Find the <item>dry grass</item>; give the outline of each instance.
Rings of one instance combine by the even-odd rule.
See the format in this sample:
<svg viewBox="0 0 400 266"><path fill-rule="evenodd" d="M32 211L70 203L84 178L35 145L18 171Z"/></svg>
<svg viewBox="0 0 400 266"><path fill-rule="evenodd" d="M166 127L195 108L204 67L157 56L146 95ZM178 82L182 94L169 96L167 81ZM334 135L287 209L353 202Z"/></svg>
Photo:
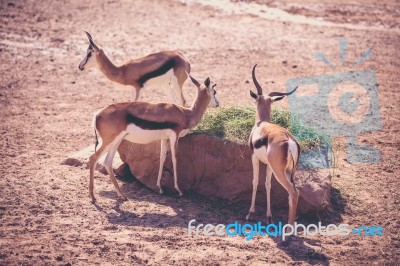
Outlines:
<svg viewBox="0 0 400 266"><path fill-rule="evenodd" d="M202 121L193 131L195 133L204 133L234 141L241 143L247 143L252 128L254 124L255 112L254 107L240 106L230 106L232 107L220 108L211 111L207 111ZM289 129L299 142L302 150L317 149L325 145L332 146L332 141L330 137L302 124L298 116L292 114L288 111L276 108L272 108L272 123L276 124Z"/></svg>

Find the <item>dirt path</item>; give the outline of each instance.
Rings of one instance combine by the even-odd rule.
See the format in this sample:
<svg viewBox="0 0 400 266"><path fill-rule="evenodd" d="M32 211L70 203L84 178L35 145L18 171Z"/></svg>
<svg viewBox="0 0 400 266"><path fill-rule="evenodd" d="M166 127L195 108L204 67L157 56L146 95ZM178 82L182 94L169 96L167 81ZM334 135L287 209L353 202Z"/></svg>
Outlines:
<svg viewBox="0 0 400 266"><path fill-rule="evenodd" d="M316 7L327 12L320 15L331 23L357 23L357 30L339 26L321 26L263 18L255 15L235 14L208 6L164 0L136 1L71 1L67 3L43 1L0 1L0 107L1 170L0 189L0 264L8 265L157 264L258 264L280 263L357 264L363 263L394 264L400 260L399 180L396 175L399 171L399 85L399 5L394 1L381 1L378 7L371 3L361 6L355 1L349 1L353 12L335 14L330 0ZM90 124L94 111L111 103L128 99L129 93L106 80L98 71L80 72L77 67L87 48L84 30L91 32L116 63L159 50L179 49L192 61L192 73L201 79L209 75L218 83L218 95L224 105L253 104L248 94L251 68L255 62L260 64L258 72L265 86L282 91L288 78L332 73L331 69L315 59L315 51L321 51L336 63L340 62L338 40L344 36L349 42L348 60L354 62L363 50L373 47L374 56L361 65L359 69L374 69L377 75L383 131L360 135L359 142L380 148L383 160L377 164L349 164L342 150L333 181L335 194L333 212L322 216L323 222L347 223L355 225L381 225L384 229L384 237L297 237L287 245L273 238L259 237L247 242L241 237L187 237L187 223L192 219L204 223L227 223L244 218L248 207L187 196L181 199L157 195L134 181L120 181L129 201L120 203L109 179L99 174L94 183L99 205L90 204L87 191L89 170L60 165L67 155L93 143ZM276 6L292 13L312 16L308 1L294 3L300 6L297 10L286 0L284 6ZM167 100L165 91L145 91L143 100ZM191 101L194 97L193 86L187 83L184 92ZM317 217L299 217L302 222L317 222ZM260 206L260 219L264 212Z"/></svg>

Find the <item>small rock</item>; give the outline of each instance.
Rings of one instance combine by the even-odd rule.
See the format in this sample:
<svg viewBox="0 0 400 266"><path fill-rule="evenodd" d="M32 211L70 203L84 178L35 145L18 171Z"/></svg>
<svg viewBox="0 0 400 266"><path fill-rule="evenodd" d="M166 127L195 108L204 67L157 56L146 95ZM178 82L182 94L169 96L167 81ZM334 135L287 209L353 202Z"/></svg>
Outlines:
<svg viewBox="0 0 400 266"><path fill-rule="evenodd" d="M385 168L384 171L388 173L393 173L394 172L393 169L387 168Z"/></svg>
<svg viewBox="0 0 400 266"><path fill-rule="evenodd" d="M55 37L57 38L51 38L51 42L56 42L61 43L65 42L65 40L61 38Z"/></svg>
<svg viewBox="0 0 400 266"><path fill-rule="evenodd" d="M46 18L42 16L38 16L36 20L38 22L42 22L46 20Z"/></svg>
<svg viewBox="0 0 400 266"><path fill-rule="evenodd" d="M56 259L58 261L62 261L63 259L63 257L61 256L57 256Z"/></svg>

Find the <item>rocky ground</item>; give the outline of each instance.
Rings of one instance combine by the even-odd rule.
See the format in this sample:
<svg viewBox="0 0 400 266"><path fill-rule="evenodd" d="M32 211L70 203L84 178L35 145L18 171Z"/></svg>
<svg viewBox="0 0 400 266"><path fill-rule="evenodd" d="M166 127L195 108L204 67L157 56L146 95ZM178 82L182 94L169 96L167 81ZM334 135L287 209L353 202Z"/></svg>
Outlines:
<svg viewBox="0 0 400 266"><path fill-rule="evenodd" d="M192 2L159 0L139 1L29 1L8 0L0 2L0 103L1 107L0 126L1 151L0 165L3 176L0 180L0 265L165 264L351 264L358 265L362 263L393 264L400 262L399 180L396 175L399 171L399 80L400 7L396 1L321 1L257 1L290 13L284 16L265 16L271 12L249 3L236 3L232 10L228 4L220 7ZM274 238L258 237L248 242L242 237L187 237L188 220L196 219L197 223L227 223L237 220L243 222L248 207L226 202L218 202L191 195L180 198L159 195L131 180L119 180L130 201L120 202L107 175L97 174L95 187L98 203L93 206L88 197L88 170L59 164L69 155L93 143L94 139L90 126L93 112L108 104L129 99L128 90L112 84L96 70L80 72L77 67L87 48L87 40L83 30L88 30L117 64L155 51L171 49L181 51L192 61L192 74L200 79L209 75L218 85L218 95L223 105L254 104L247 92L254 86L249 82L251 68L255 63L259 64L258 74L264 86L270 89L284 90L287 79L344 71L346 67L333 70L315 59L315 52L322 51L335 65L340 65L338 42L343 37L349 41L347 59L353 63L363 51L372 48L374 55L354 70L371 69L375 71L379 85L380 112L383 130L359 135L359 142L379 148L383 158L378 164L350 164L346 158L346 145L342 138L333 180L334 185L331 212L298 218L302 222L347 223L351 225L380 225L385 229L382 237L350 236L346 237L298 236L285 243ZM143 100L160 101L167 99L167 91L150 90L143 93ZM190 101L194 99L196 89L187 81L183 92ZM260 205L258 212L260 220L264 218L264 210ZM251 6L253 12L242 8L243 4Z"/></svg>

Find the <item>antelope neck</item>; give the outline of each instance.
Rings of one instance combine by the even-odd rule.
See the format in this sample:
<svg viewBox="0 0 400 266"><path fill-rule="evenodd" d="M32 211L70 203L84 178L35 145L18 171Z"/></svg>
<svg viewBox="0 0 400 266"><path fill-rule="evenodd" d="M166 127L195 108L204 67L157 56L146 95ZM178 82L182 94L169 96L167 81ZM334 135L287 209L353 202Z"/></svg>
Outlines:
<svg viewBox="0 0 400 266"><path fill-rule="evenodd" d="M100 51L100 52L96 57L99 67L102 73L109 79L115 82L117 82L122 83L120 79L120 75L121 69L117 66L113 64L103 51Z"/></svg>

